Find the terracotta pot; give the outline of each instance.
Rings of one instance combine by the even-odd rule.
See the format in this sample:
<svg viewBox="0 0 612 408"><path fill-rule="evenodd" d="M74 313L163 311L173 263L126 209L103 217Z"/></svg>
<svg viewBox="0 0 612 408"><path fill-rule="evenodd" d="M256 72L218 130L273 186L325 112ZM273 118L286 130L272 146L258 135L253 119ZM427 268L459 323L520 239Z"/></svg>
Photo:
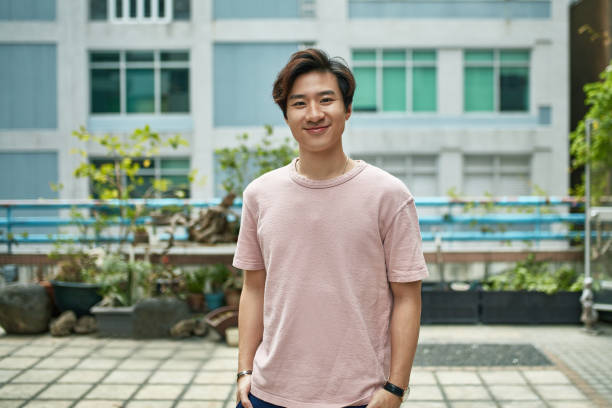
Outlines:
<svg viewBox="0 0 612 408"><path fill-rule="evenodd" d="M202 293L189 293L186 300L189 307L192 312L204 312L205 301L204 300L204 294Z"/></svg>

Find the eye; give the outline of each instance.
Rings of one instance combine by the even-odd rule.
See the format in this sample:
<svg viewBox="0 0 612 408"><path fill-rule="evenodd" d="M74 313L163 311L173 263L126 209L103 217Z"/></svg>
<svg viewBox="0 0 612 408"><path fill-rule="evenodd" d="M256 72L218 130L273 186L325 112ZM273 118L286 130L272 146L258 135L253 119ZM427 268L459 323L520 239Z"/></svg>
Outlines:
<svg viewBox="0 0 612 408"><path fill-rule="evenodd" d="M290 106L296 107L300 107L305 105L306 104L302 101L298 101L294 103Z"/></svg>
<svg viewBox="0 0 612 408"><path fill-rule="evenodd" d="M324 103L333 102L333 99L328 97L324 98L320 101Z"/></svg>

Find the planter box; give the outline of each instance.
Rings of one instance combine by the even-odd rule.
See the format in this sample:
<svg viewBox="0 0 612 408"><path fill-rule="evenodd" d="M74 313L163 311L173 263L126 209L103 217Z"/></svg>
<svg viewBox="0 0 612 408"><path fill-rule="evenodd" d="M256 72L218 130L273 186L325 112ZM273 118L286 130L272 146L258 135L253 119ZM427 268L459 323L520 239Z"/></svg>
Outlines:
<svg viewBox="0 0 612 408"><path fill-rule="evenodd" d="M488 323L550 324L580 324L581 305L579 300L581 292L561 292L550 295L541 292L519 291L481 291L481 323Z"/></svg>
<svg viewBox="0 0 612 408"><path fill-rule="evenodd" d="M134 306L126 307L106 307L94 306L91 310L97 320L98 335L102 337L132 337L134 332L133 317Z"/></svg>
<svg viewBox="0 0 612 408"><path fill-rule="evenodd" d="M91 309L97 320L99 336L104 337L157 338L170 338L170 330L172 326L181 320L191 317L187 304L177 299L147 298L130 307L104 307L96 306Z"/></svg>
<svg viewBox="0 0 612 408"><path fill-rule="evenodd" d="M479 304L480 292L474 291L430 290L424 289L421 294L422 298L421 323L477 323L479 320Z"/></svg>
<svg viewBox="0 0 612 408"><path fill-rule="evenodd" d="M98 293L100 285L84 283L57 281L52 280L51 284L53 288L54 298L55 303L60 313L69 310L73 310L78 317L91 314L90 308L102 300L102 298Z"/></svg>

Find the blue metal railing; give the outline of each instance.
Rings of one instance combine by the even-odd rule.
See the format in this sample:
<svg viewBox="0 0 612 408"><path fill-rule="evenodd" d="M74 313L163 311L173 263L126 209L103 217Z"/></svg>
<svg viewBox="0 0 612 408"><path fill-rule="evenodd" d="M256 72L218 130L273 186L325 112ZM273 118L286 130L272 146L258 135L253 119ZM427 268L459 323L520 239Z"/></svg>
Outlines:
<svg viewBox="0 0 612 408"><path fill-rule="evenodd" d="M583 237L584 213L567 213L567 208L582 206L581 200L570 197L553 197L521 196L511 197L461 199L442 197L425 197L416 199L417 209L432 208L444 214L429 215L425 214L419 216L423 241L432 241L439 237L444 241L514 241L569 240ZM122 239L117 235L95 235L79 236L75 234L62 234L55 231L51 233L33 233L29 231L43 228L77 225L88 227L96 225L96 219L88 215L77 219L72 218L68 215L24 216L16 216L20 210L58 210L75 209L116 211L119 206L143 206L149 209L158 209L170 206L177 208L204 208L220 204L221 199L205 200L157 199L144 200L134 199L129 201L111 200L106 201L94 200L8 200L0 201L0 209L5 211L4 217L0 217L0 244L6 244L9 254L13 244L51 243L61 241L74 241L117 242ZM129 220L118 217L111 218L105 223L113 225L129 224ZM460 213L467 205L484 213L480 214ZM563 231L551 231L548 227L554 224L565 224ZM141 217L135 222L142 225L150 223L152 217ZM232 208L236 213L240 213L241 201L238 197ZM177 233L174 238L179 241L187 239L187 234ZM562 213L554 213L553 207L563 207ZM577 231L568 230L567 225L576 225ZM27 233L17 233L16 229L26 228ZM167 239L162 232L160 239ZM520 213L508 213L515 210Z"/></svg>

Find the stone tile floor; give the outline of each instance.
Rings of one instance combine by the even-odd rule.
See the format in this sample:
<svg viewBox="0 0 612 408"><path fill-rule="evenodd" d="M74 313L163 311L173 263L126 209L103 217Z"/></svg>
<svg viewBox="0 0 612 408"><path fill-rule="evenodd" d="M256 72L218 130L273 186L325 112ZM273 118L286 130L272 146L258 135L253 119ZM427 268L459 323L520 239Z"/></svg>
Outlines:
<svg viewBox="0 0 612 408"><path fill-rule="evenodd" d="M94 336L78 336L54 338L48 335L32 336L0 336L0 407L96 408L102 407L153 408L171 407L184 408L232 408L236 406L234 382L238 350L222 344L214 332L203 339L138 341L134 340L98 338ZM421 327L420 342L424 344L450 343L531 344L546 356L553 364L537 366L518 365L490 366L415 366L411 377L412 393L405 407L471 407L513 407L520 408L543 407L612 407L612 326L602 326L602 334L595 336L587 335L577 326L531 326L434 325Z"/></svg>

